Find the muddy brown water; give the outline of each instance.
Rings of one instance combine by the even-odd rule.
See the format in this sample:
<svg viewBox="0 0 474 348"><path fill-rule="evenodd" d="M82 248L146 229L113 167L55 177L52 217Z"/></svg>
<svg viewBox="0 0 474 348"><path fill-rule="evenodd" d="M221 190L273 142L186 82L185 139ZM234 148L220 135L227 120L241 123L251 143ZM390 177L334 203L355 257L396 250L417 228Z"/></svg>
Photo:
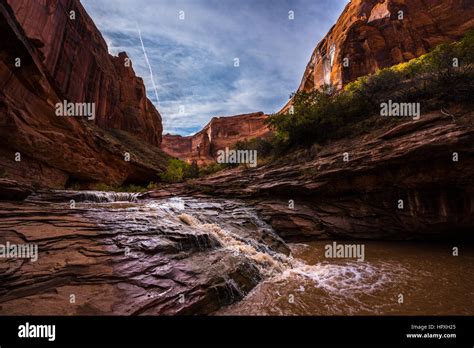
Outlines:
<svg viewBox="0 0 474 348"><path fill-rule="evenodd" d="M325 256L325 247L329 242L320 241L304 244L290 244L294 258L310 266L309 269L292 270L274 278L265 280L255 288L241 301L219 311L220 315L472 315L474 311L474 246L453 243L435 244L407 242L365 242L365 259L362 263L351 259L328 260ZM460 250L458 256L453 256L454 245ZM344 241L339 243L361 243Z"/></svg>

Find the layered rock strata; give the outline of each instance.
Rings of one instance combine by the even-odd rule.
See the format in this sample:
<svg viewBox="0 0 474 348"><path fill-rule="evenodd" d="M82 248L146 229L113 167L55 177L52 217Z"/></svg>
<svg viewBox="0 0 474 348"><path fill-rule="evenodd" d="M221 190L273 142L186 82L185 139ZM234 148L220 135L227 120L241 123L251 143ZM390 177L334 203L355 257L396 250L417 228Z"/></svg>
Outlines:
<svg viewBox="0 0 474 348"><path fill-rule="evenodd" d="M289 254L287 245L245 205L234 201L188 199L184 200L124 201L134 197L103 193L58 192L35 195L21 204L0 202L0 245L37 246L35 258L9 258L0 262L0 315L206 315L241 299L264 278L265 270L272 267L253 257L260 254L270 259L277 251ZM179 216L185 212L200 219L207 225L198 226L183 222ZM76 194L77 204L73 210L68 204L72 194ZM113 204L105 203L107 196ZM241 253L233 246L243 248ZM255 254L243 252L252 249ZM136 208L131 213L130 204Z"/></svg>
<svg viewBox="0 0 474 348"><path fill-rule="evenodd" d="M161 116L147 97L143 80L135 75L131 61L124 51L115 57L109 54L106 42L92 20L78 0L40 1L32 0L20 1L8 0L16 19L30 42L37 48L47 72L52 78L64 97L71 102L80 102L95 103L96 113L95 123L102 128L120 129L136 135L154 145L159 145L161 141L162 127Z"/></svg>

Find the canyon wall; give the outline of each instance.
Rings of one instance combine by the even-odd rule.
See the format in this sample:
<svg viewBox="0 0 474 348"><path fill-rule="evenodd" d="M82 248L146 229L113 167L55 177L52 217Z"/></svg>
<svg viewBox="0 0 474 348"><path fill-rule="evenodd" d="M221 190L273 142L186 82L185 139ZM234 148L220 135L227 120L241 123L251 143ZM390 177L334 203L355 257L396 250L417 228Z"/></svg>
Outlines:
<svg viewBox="0 0 474 348"><path fill-rule="evenodd" d="M163 136L162 149L171 156L185 160L189 162L196 161L198 165L205 165L215 162L217 151L223 150L227 147L231 149L238 141L267 136L270 132L265 122L268 116L261 112L225 117L215 117L199 132L192 136L185 137L177 135L170 135L168 134Z"/></svg>
<svg viewBox="0 0 474 348"><path fill-rule="evenodd" d="M470 0L352 0L346 7L336 23L315 49L306 68L298 92L309 92L320 88L324 85L331 85L338 89L359 77L374 73L378 70L410 60L426 53L431 49L442 43L450 42L458 39L469 30L474 28L474 1ZM291 101L281 110L286 111Z"/></svg>
<svg viewBox="0 0 474 348"><path fill-rule="evenodd" d="M165 168L168 157L154 146L160 143L161 121L158 113L146 98L142 81L134 76L133 70L118 63L125 55L114 58L108 55L106 46L97 30L85 13L78 1L14 1L0 0L0 28L3 36L0 52L0 179L7 182L10 192L15 185L13 181L23 184L51 188L61 188L72 182L118 185L127 182L145 183L156 179L157 174ZM66 99L75 102L97 102L98 116L94 122L84 117L57 117L54 106ZM74 6L76 13L76 21L69 23L63 7L67 5ZM24 29L18 20L17 16L24 21Z"/></svg>
<svg viewBox="0 0 474 348"><path fill-rule="evenodd" d="M25 34L44 58L43 63L62 93L64 98L72 102L87 102L96 104L96 122L100 127L119 129L135 134L154 145L159 145L161 141L162 127L161 116L147 98L143 80L135 75L130 60L124 52L115 57L109 55L107 45L100 32L78 0L62 0L58 1L38 0L7 0L13 11Z"/></svg>

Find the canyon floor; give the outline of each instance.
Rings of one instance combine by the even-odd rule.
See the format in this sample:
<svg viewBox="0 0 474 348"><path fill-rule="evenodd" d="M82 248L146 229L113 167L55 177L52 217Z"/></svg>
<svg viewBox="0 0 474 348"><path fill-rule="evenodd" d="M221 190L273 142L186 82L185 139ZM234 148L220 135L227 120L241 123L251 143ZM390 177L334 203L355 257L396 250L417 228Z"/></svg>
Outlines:
<svg viewBox="0 0 474 348"><path fill-rule="evenodd" d="M473 273L474 267L474 247L464 243L455 244L460 250L460 256L452 257L453 243L401 242L365 242L366 256L363 262L352 259L328 259L323 256L327 241L296 243L287 243L260 217L255 207L243 200L189 197L179 197L154 199L142 194L59 191L33 194L24 203L0 203L0 242L37 243L39 250L38 261L10 260L1 263L0 315L172 315L181 314L230 315L340 315L449 314L466 315L474 312ZM400 293L404 296L404 303L398 303ZM77 202L71 209L70 200Z"/></svg>

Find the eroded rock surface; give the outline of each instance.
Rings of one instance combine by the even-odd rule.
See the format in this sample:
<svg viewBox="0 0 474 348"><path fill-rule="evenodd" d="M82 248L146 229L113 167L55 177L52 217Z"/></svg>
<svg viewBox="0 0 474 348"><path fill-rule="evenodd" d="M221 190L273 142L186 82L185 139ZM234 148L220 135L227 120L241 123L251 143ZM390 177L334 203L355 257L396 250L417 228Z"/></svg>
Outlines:
<svg viewBox="0 0 474 348"><path fill-rule="evenodd" d="M33 193L33 189L31 186L19 184L19 183L13 180L5 179L0 178L0 200L21 201L26 199L29 195Z"/></svg>
<svg viewBox="0 0 474 348"><path fill-rule="evenodd" d="M158 147L161 132L159 115L146 99L142 83L135 77L131 68L115 66L99 33L77 1L12 1L13 10L5 0L0 2L0 26L2 33L2 43L0 50L0 176L25 184L49 188L62 188L71 182L94 183L98 182L113 185L119 185L125 182L146 183L157 180L157 173L164 170L168 158ZM73 102L97 102L97 117L95 121L80 117L56 116L56 104L61 103L66 99ZM76 22L69 22L64 7L66 3L77 7ZM154 137L148 137L144 132L151 132ZM21 19L25 28L17 21L17 16ZM62 35L62 39L55 38L58 33ZM17 66L16 57L21 64ZM77 39L81 44L73 43Z"/></svg>
<svg viewBox="0 0 474 348"><path fill-rule="evenodd" d="M147 98L143 80L135 75L131 61L124 51L116 57L109 55L106 42L92 20L78 0L49 1L45 0L7 0L15 16L29 41L37 47L45 67L67 101L96 103L96 124L103 128L120 129L136 135L154 145L158 146L161 141L162 127L161 116L152 104Z"/></svg>
<svg viewBox="0 0 474 348"><path fill-rule="evenodd" d="M95 315L208 314L240 299L272 271L277 255L289 254L289 249L267 224L260 220L253 209L238 201L180 198L135 201L137 197L127 197L109 193L109 203L103 203L107 193L77 193L75 209L70 206L71 192L44 193L32 196L24 204L0 203L0 244L34 243L39 247L38 260L3 259L0 263L0 315L54 315ZM75 296L75 303L70 303L71 295Z"/></svg>

